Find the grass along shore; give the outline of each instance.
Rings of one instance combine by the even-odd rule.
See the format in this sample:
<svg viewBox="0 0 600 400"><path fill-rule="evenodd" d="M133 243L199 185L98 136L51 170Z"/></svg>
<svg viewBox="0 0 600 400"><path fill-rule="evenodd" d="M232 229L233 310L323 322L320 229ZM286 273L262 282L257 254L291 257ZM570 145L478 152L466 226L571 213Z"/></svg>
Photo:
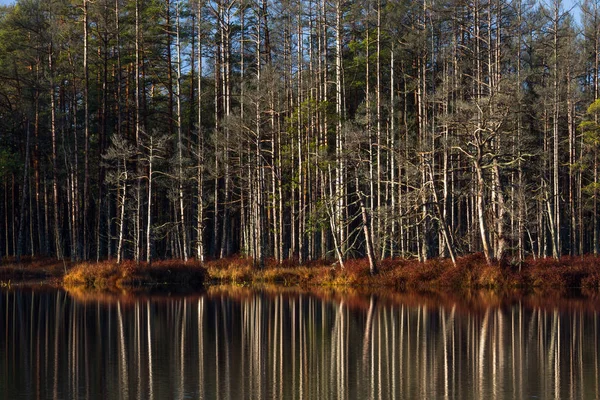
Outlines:
<svg viewBox="0 0 600 400"><path fill-rule="evenodd" d="M156 261L150 265L128 261L119 264L109 261L77 264L49 259L23 259L19 265L12 260L5 260L0 267L0 282L4 287L10 282L49 280L65 287L75 287L105 289L136 287L165 284L183 287L198 287L208 284L223 284L250 285L267 283L288 286L354 287L385 287L396 290L463 289L489 288L558 289L580 288L593 291L600 291L600 257L591 255L580 257L564 257L559 260L550 259L529 259L519 264L499 263L489 267L480 253L459 258L455 268L449 259L434 259L421 263L415 260L387 259L379 262L379 274L370 276L367 259L346 260L344 269L319 261L315 261L299 266L288 260L280 264L268 259L264 269L256 269L252 259L244 257L231 257L207 262L202 265L197 261L167 260Z"/></svg>

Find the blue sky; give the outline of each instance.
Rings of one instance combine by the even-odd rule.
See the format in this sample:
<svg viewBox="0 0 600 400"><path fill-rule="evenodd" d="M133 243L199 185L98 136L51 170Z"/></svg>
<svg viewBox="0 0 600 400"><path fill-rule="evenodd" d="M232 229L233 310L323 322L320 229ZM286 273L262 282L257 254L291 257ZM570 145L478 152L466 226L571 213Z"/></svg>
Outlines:
<svg viewBox="0 0 600 400"><path fill-rule="evenodd" d="M577 2L579 0L565 0L564 3L565 8L569 7L570 8L573 4ZM3 5L11 4L15 2L15 0L0 0L0 4Z"/></svg>
<svg viewBox="0 0 600 400"><path fill-rule="evenodd" d="M583 0L563 0L563 5L564 9L571 9L573 6L574 5L578 3ZM0 0L0 5L5 5L12 4L17 0Z"/></svg>
<svg viewBox="0 0 600 400"><path fill-rule="evenodd" d="M565 8L570 8L573 4L577 2L579 0L565 0L564 3ZM0 0L0 4L3 5L11 4L14 3L15 0Z"/></svg>
<svg viewBox="0 0 600 400"><path fill-rule="evenodd" d="M579 0L564 0L564 4L565 8L570 8L573 4L577 2ZM15 2L15 0L0 0L0 4L3 5L11 4Z"/></svg>

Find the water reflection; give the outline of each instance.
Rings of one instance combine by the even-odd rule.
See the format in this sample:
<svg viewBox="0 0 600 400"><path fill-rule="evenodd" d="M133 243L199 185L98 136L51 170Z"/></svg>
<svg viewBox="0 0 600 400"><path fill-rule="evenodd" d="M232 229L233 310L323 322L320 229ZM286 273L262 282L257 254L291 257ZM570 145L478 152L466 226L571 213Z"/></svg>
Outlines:
<svg viewBox="0 0 600 400"><path fill-rule="evenodd" d="M81 301L62 291L9 290L0 294L0 397L9 399L68 398L94 399L273 398L279 399L498 398L600 398L598 332L600 325L597 312L592 310L531 307L520 302L468 312L454 304L445 305L390 303L371 295L360 302L343 297L325 299L305 294L251 292L242 297L221 291L202 296L168 297L100 298Z"/></svg>

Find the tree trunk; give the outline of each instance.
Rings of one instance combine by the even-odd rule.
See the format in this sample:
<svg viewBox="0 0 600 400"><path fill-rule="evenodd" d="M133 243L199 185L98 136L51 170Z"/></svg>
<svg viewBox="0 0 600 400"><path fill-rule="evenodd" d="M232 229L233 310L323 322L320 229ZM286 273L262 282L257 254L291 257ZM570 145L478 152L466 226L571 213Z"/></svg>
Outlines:
<svg viewBox="0 0 600 400"><path fill-rule="evenodd" d="M548 216L553 219L554 232L552 237L553 255L556 260L560 257L561 249L560 231L561 231L560 211L559 170L559 144L560 146L559 127L560 108L559 101L559 63L558 59L559 41L559 11L560 0L554 0L553 33L554 66L553 99L553 162L552 166L553 176L553 188L552 192L553 202L553 212Z"/></svg>
<svg viewBox="0 0 600 400"><path fill-rule="evenodd" d="M48 61L49 65L50 87L50 124L52 147L52 175L53 205L53 214L54 246L55 255L58 259L62 259L61 240L60 234L59 215L58 209L59 205L58 200L58 161L57 152L56 117L55 92L54 79L53 56L53 45L49 44L49 50Z"/></svg>
<svg viewBox="0 0 600 400"><path fill-rule="evenodd" d="M123 256L124 229L125 223L125 212L127 193L127 181L128 177L126 161L127 160L123 160L123 171L119 171L119 176L123 174L122 182L122 186L120 188L120 192L117 193L117 197L119 204L120 209L119 224L118 244L117 249L117 264L120 264Z"/></svg>
<svg viewBox="0 0 600 400"><path fill-rule="evenodd" d="M491 254L489 242L489 238L486 221L485 220L485 182L483 174L483 170L478 159L473 163L477 178L477 183L476 204L480 235L482 243L482 247L487 264L491 266Z"/></svg>
<svg viewBox="0 0 600 400"><path fill-rule="evenodd" d="M152 195L153 173L154 151L154 139L153 135L149 135L150 144L148 150L149 151L148 160L148 191L147 195L148 199L147 212L146 240L146 262L150 265L152 261L152 243L153 243L151 235L152 223Z"/></svg>
<svg viewBox="0 0 600 400"><path fill-rule="evenodd" d="M139 0L136 0L135 7L135 138L136 148L140 151L141 144L140 140L141 130L141 105L140 98L141 94L140 71L140 17ZM140 260L141 232L141 199L142 195L141 182L141 178L137 178L137 190L134 227L134 259L137 264ZM167 35L169 48L168 52L169 68L169 85L171 82L171 67L170 63L171 59L170 54L170 33ZM138 173L141 176L141 164L139 159L136 160ZM171 86L169 86L169 103L172 107L172 98ZM169 21L169 10L167 9L167 25ZM172 127L172 117L169 121L169 126ZM172 116L172 108L170 109L170 117ZM169 6L169 1L167 0L167 7Z"/></svg>
<svg viewBox="0 0 600 400"><path fill-rule="evenodd" d="M89 218L89 168L89 101L88 97L89 89L88 52L88 0L83 0L83 50L84 88L84 177L83 200L83 244L83 259L87 260L89 256L88 251L88 227L87 222Z"/></svg>
<svg viewBox="0 0 600 400"><path fill-rule="evenodd" d="M197 90L198 94L197 115L197 195L198 199L197 210L197 258L203 265L205 252L204 245L204 206L203 183L204 175L203 171L204 167L204 141L202 125L202 47L202 12L203 0L198 0L197 5L197 15L196 19L198 23L197 40L197 59L198 67Z"/></svg>
<svg viewBox="0 0 600 400"><path fill-rule="evenodd" d="M369 220L364 202L363 197L359 184L358 174L356 174L355 180L356 188L356 192L359 200L359 204L361 211L361 215L363 232L365 237L366 251L369 263L370 275L376 275L378 271L371 238L371 234L369 231L370 223L369 225Z"/></svg>
<svg viewBox="0 0 600 400"><path fill-rule="evenodd" d="M19 226L16 257L17 264L21 262L21 256L24 252L25 230L25 210L29 178L28 173L29 175L30 149L30 123L28 119L26 123L26 128L25 161L23 171L23 177L22 192L20 201L19 216Z"/></svg>
<svg viewBox="0 0 600 400"><path fill-rule="evenodd" d="M185 223L184 200L184 190L183 183L184 179L183 162L183 148L182 127L181 104L181 78L182 74L181 69L181 54L180 31L180 5L179 0L177 0L176 7L176 48L177 62L176 93L177 115L177 121L178 173L179 214L181 230L181 238L183 249L183 258L186 263L188 259L187 228Z"/></svg>

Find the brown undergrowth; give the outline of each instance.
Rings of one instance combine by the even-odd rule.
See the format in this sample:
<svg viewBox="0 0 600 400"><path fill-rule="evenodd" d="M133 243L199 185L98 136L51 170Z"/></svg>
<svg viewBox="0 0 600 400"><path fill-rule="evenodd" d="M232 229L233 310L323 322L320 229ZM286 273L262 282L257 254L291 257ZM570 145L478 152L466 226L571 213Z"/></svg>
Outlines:
<svg viewBox="0 0 600 400"><path fill-rule="evenodd" d="M213 282L220 283L251 284L276 283L291 286L295 285L322 286L386 286L402 290L457 289L477 289L482 288L497 289L520 288L542 290L563 291L573 288L581 288L594 291L600 289L600 257L595 256L573 257L564 257L559 260L549 259L527 260L519 264L505 261L488 266L482 254L472 254L458 259L456 268L449 259L432 259L425 262L401 259L386 259L379 262L379 273L371 276L367 259L354 259L346 261L343 269L338 266L315 262L300 266L287 262L279 264L272 260L267 260L263 269L257 268L249 258L239 257L226 258L206 263L208 273Z"/></svg>
<svg viewBox="0 0 600 400"><path fill-rule="evenodd" d="M32 281L55 279L62 277L66 268L70 267L70 262L45 257L33 258L29 256L23 256L18 263L14 257L7 257L3 258L0 267L0 281L3 282L11 281L15 282Z"/></svg>
<svg viewBox="0 0 600 400"><path fill-rule="evenodd" d="M371 276L367 259L353 259L345 261L345 268L322 261L313 261L300 266L291 259L279 264L274 259L267 259L263 268L259 268L249 257L231 257L207 262L203 265L197 261L168 260L155 262L151 265L126 261L119 265L110 261L95 263L82 263L72 266L67 262L48 259L22 259L20 265L5 259L0 271L0 282L14 282L38 279L62 279L62 284L69 287L108 288L132 287L166 283L184 287L196 287L207 281L218 284L226 283L240 285L273 284L287 286L311 286L328 288L361 287L386 287L398 290L445 290L486 288L500 290L516 288L557 293L564 293L571 288L578 288L591 293L600 292L600 257L591 255L580 257L563 257L559 260L549 259L529 259L521 263L505 261L488 266L482 254L474 254L459 258L455 268L449 259L431 259L424 263L408 259L385 259L378 263L379 273Z"/></svg>
<svg viewBox="0 0 600 400"><path fill-rule="evenodd" d="M68 270L63 279L64 287L79 287L103 289L137 287L141 286L165 284L190 287L198 287L202 285L206 277L206 271L199 263L191 261L186 263L180 260L157 261L150 265L143 263L136 264L132 261L127 261L117 264L113 262L87 263L81 263Z"/></svg>

